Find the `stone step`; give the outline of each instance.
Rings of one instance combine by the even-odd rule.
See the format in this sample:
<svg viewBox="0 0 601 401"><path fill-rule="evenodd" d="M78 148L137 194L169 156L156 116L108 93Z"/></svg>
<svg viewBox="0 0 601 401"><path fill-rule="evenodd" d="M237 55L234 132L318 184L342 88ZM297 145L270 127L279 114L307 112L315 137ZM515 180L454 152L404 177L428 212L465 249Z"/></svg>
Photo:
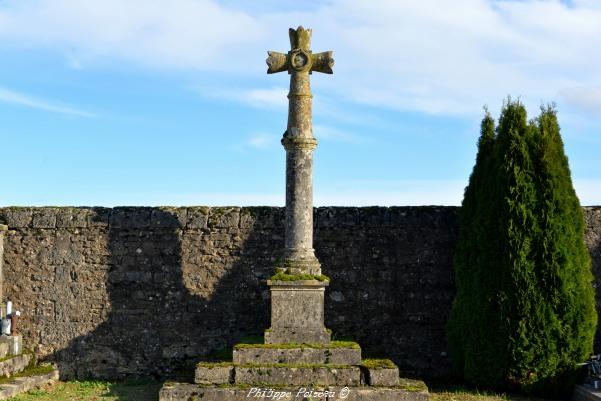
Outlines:
<svg viewBox="0 0 601 401"><path fill-rule="evenodd" d="M18 394L29 391L36 388L40 388L52 383L59 379L59 373L57 369L54 369L48 373L34 374L28 376L16 377L9 382L8 383L0 384L0 400L4 400L15 396Z"/></svg>
<svg viewBox="0 0 601 401"><path fill-rule="evenodd" d="M412 380L410 385L385 388L386 387L369 388L371 387L302 386L278 388L260 387L250 387L246 386L243 388L234 386L226 387L211 387L182 383L165 383L159 394L159 401L195 401L199 400L208 401L246 401L254 399L287 401L308 399L336 401L428 401L430 397L427 388L422 382Z"/></svg>
<svg viewBox="0 0 601 401"><path fill-rule="evenodd" d="M243 365L235 367L234 381L236 384L253 385L306 385L308 382L316 385L326 385L357 386L361 385L361 372L359 367L346 365L295 365L276 364L272 365Z"/></svg>
<svg viewBox="0 0 601 401"><path fill-rule="evenodd" d="M362 377L360 366L323 364L305 364L291 365L281 364L259 365L235 365L231 363L201 363L197 365L195 373L195 383L203 385L246 384L293 385L300 385L304 383L311 383L323 385L360 385L365 382Z"/></svg>
<svg viewBox="0 0 601 401"><path fill-rule="evenodd" d="M205 363L201 362L196 366L194 382L198 384L207 385L213 384L217 385L222 384L234 383L234 365L231 363Z"/></svg>
<svg viewBox="0 0 601 401"><path fill-rule="evenodd" d="M359 365L361 362L361 350L359 346L349 345L353 343L344 344L344 346L337 346L334 341L331 346L321 347L313 347L300 345L296 346L279 347L260 345L238 345L234 347L233 354L233 362L236 364L270 364L281 363L292 364L296 363L305 364L325 364L348 365Z"/></svg>
<svg viewBox="0 0 601 401"><path fill-rule="evenodd" d="M24 370L29 364L33 358L32 354L27 353L25 354L21 354L0 360L0 377L9 377L14 375Z"/></svg>
<svg viewBox="0 0 601 401"><path fill-rule="evenodd" d="M363 379L365 384L372 386L379 386L390 387L399 385L399 380L400 380L398 367L391 361L387 359L368 359L363 361L361 366L364 375Z"/></svg>

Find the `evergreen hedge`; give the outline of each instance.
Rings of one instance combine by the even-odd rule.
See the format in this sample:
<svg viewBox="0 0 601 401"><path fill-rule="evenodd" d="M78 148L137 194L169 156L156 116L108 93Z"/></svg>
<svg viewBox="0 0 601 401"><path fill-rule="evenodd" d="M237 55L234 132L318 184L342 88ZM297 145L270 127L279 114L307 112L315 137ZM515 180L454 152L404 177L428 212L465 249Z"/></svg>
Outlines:
<svg viewBox="0 0 601 401"><path fill-rule="evenodd" d="M586 360L591 351L597 320L595 308L590 256L584 243L584 215L572 185L568 163L564 151L555 109L551 107L543 108L537 119L528 122L525 108L520 102L509 99L503 106L497 128L488 110L482 122L476 162L465 193L460 214L460 234L454 258L457 292L447 329L450 353L457 373L471 383L481 387L516 390L544 395L565 396L575 382L578 369L576 364Z"/></svg>

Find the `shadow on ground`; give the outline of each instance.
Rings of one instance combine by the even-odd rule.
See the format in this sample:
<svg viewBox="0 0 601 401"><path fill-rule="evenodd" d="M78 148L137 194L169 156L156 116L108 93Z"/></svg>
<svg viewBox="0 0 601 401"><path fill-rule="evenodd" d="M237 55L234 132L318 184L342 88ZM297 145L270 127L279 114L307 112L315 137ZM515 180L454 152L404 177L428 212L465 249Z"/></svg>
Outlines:
<svg viewBox="0 0 601 401"><path fill-rule="evenodd" d="M163 384L159 382L148 382L143 381L139 382L131 382L115 383L109 384L107 393L103 395L117 397L117 400L122 401L159 401L158 393Z"/></svg>

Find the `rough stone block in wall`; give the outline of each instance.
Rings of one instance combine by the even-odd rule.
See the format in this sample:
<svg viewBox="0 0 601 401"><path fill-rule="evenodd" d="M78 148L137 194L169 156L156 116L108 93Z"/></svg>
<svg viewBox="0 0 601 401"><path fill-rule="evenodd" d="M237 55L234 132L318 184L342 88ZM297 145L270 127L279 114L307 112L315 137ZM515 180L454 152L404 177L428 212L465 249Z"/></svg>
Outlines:
<svg viewBox="0 0 601 401"><path fill-rule="evenodd" d="M24 314L20 323L26 347L33 348L38 357L58 362L63 377L122 378L128 376L165 376L221 348L231 346L245 336L262 333L269 324L269 297L265 283L284 247L284 209L267 207L239 208L182 207L62 208L0 208L0 223L8 224L4 247L4 292ZM336 338L349 336L360 342L365 351L389 354L403 373L434 376L450 372L444 329L454 294L452 256L457 234L456 207L401 207L381 208L330 207L315 209L315 248L324 273L333 279L326 292L325 322ZM596 288L601 292L601 208L585 208L587 245L592 253ZM601 336L597 336L597 352L601 351Z"/></svg>

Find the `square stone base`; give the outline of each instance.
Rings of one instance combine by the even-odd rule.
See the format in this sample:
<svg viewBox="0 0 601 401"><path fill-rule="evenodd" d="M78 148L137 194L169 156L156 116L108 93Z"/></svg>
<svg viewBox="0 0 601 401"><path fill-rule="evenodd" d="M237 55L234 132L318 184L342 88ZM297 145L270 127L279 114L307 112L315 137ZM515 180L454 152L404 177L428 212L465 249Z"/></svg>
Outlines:
<svg viewBox="0 0 601 401"><path fill-rule="evenodd" d="M325 287L330 283L314 280L306 280L302 281L268 281L271 293L271 328L265 332L265 344L309 343L326 345L330 343L330 335L324 325L324 299Z"/></svg>
<svg viewBox="0 0 601 401"><path fill-rule="evenodd" d="M341 346L336 342L332 342L331 346L313 347L302 346L277 348L277 346L266 346L262 344L252 345L239 345L234 347L233 352L233 363L238 365L251 364L324 364L347 365L360 365L362 360L361 357L361 350L358 344L354 346L349 345Z"/></svg>

